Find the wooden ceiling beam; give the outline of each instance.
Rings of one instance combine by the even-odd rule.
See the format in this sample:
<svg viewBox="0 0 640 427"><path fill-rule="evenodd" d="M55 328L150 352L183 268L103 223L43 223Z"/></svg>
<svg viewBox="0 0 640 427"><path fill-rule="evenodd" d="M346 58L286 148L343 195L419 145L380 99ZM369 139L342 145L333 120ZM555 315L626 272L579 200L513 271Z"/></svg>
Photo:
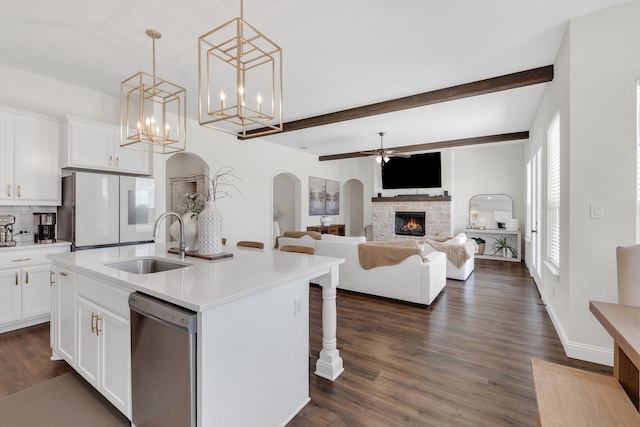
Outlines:
<svg viewBox="0 0 640 427"><path fill-rule="evenodd" d="M404 153L431 150L438 150L455 147L492 143L528 139L529 137L529 131L518 132L485 136L429 143L408 146L392 147L387 148L399 153ZM365 157L372 156L369 154L365 154L361 152L354 152L350 153L344 153L333 155L319 156L319 161L337 160L350 158Z"/></svg>
<svg viewBox="0 0 640 427"><path fill-rule="evenodd" d="M552 81L554 75L553 64L537 68L482 80L395 99L325 114L284 123L282 132L288 132L383 114L470 97ZM261 128L248 131L246 137L239 137L239 139L248 139L256 137L251 135L263 132L269 128Z"/></svg>

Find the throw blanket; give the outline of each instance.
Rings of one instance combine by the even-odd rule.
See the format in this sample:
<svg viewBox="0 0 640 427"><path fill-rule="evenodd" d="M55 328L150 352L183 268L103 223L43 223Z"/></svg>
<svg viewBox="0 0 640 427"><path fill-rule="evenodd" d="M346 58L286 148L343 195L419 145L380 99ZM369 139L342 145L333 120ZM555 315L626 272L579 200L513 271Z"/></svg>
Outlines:
<svg viewBox="0 0 640 427"><path fill-rule="evenodd" d="M285 231L282 237L300 238L301 237L306 235L311 237L315 240L321 240L321 234L320 232L312 231ZM273 247L278 248L279 244L278 240L280 236L277 236L276 239L275 246Z"/></svg>
<svg viewBox="0 0 640 427"><path fill-rule="evenodd" d="M462 244L447 244L426 238L423 243L431 245L435 249L446 254L448 260L452 262L457 268L461 268L469 258L473 257L478 248L477 243L471 239Z"/></svg>
<svg viewBox="0 0 640 427"><path fill-rule="evenodd" d="M359 261L362 268L366 270L381 266L395 265L400 263L408 257L412 255L421 255L421 250L416 240L397 240L395 241L386 241L363 243L358 244L358 249Z"/></svg>

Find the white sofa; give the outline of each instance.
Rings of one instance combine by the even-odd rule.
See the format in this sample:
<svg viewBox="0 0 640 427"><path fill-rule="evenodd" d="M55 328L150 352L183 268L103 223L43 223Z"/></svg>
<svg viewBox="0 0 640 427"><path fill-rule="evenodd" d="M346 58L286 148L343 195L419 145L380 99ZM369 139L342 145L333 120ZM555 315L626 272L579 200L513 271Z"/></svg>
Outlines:
<svg viewBox="0 0 640 427"><path fill-rule="evenodd" d="M447 255L446 268L446 277L449 279L462 280L462 281L466 280L473 271L475 267L473 254L477 252L477 244L471 240L467 240L466 234L460 233L454 237L443 242L436 242L437 249L428 242L425 242L423 246L423 255L442 250L444 246L458 246L463 248L469 255L468 259L463 264L459 266L455 264L449 259L449 255Z"/></svg>
<svg viewBox="0 0 640 427"><path fill-rule="evenodd" d="M316 255L344 258L345 262L339 266L338 288L367 294L427 305L431 304L444 288L446 284L446 257L444 253L435 251L431 252L425 256L426 260L420 255L411 255L399 264L388 266L381 266L366 270L360 266L358 251L358 244L365 241L364 237L358 238L323 235L320 241L309 238L279 238L279 247L286 245L308 246L314 247ZM319 278L319 284L323 284L323 278Z"/></svg>

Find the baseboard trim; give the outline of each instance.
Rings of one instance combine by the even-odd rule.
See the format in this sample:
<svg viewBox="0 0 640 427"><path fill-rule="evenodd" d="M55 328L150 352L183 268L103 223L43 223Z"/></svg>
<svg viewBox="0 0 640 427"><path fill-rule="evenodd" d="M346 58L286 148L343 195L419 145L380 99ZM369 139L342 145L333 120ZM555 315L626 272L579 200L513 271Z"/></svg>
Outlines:
<svg viewBox="0 0 640 427"><path fill-rule="evenodd" d="M553 310L552 306L546 304L546 308L556 331L557 332L566 355L571 358L577 359L590 362L608 366L613 366L613 350L608 348L598 347L570 341L566 334Z"/></svg>

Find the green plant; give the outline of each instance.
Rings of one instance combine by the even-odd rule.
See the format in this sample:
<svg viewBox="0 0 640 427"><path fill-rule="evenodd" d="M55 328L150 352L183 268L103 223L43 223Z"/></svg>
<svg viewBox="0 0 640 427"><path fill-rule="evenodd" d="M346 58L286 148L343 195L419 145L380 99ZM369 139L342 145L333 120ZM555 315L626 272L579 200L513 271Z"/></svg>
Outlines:
<svg viewBox="0 0 640 427"><path fill-rule="evenodd" d="M471 237L471 239L473 239L478 245L486 243L486 242L483 238L477 237Z"/></svg>
<svg viewBox="0 0 640 427"><path fill-rule="evenodd" d="M178 196L186 201L182 206L178 207L177 211L182 215L186 213L192 213L191 218L197 218L199 213L204 209L203 195L199 193L183 193Z"/></svg>
<svg viewBox="0 0 640 427"><path fill-rule="evenodd" d="M509 251L513 257L516 257L517 255L515 248L512 245L512 240L510 236L501 235L499 238L492 238L496 241L492 243L491 250L493 251L492 255L495 255L503 251L507 257Z"/></svg>

